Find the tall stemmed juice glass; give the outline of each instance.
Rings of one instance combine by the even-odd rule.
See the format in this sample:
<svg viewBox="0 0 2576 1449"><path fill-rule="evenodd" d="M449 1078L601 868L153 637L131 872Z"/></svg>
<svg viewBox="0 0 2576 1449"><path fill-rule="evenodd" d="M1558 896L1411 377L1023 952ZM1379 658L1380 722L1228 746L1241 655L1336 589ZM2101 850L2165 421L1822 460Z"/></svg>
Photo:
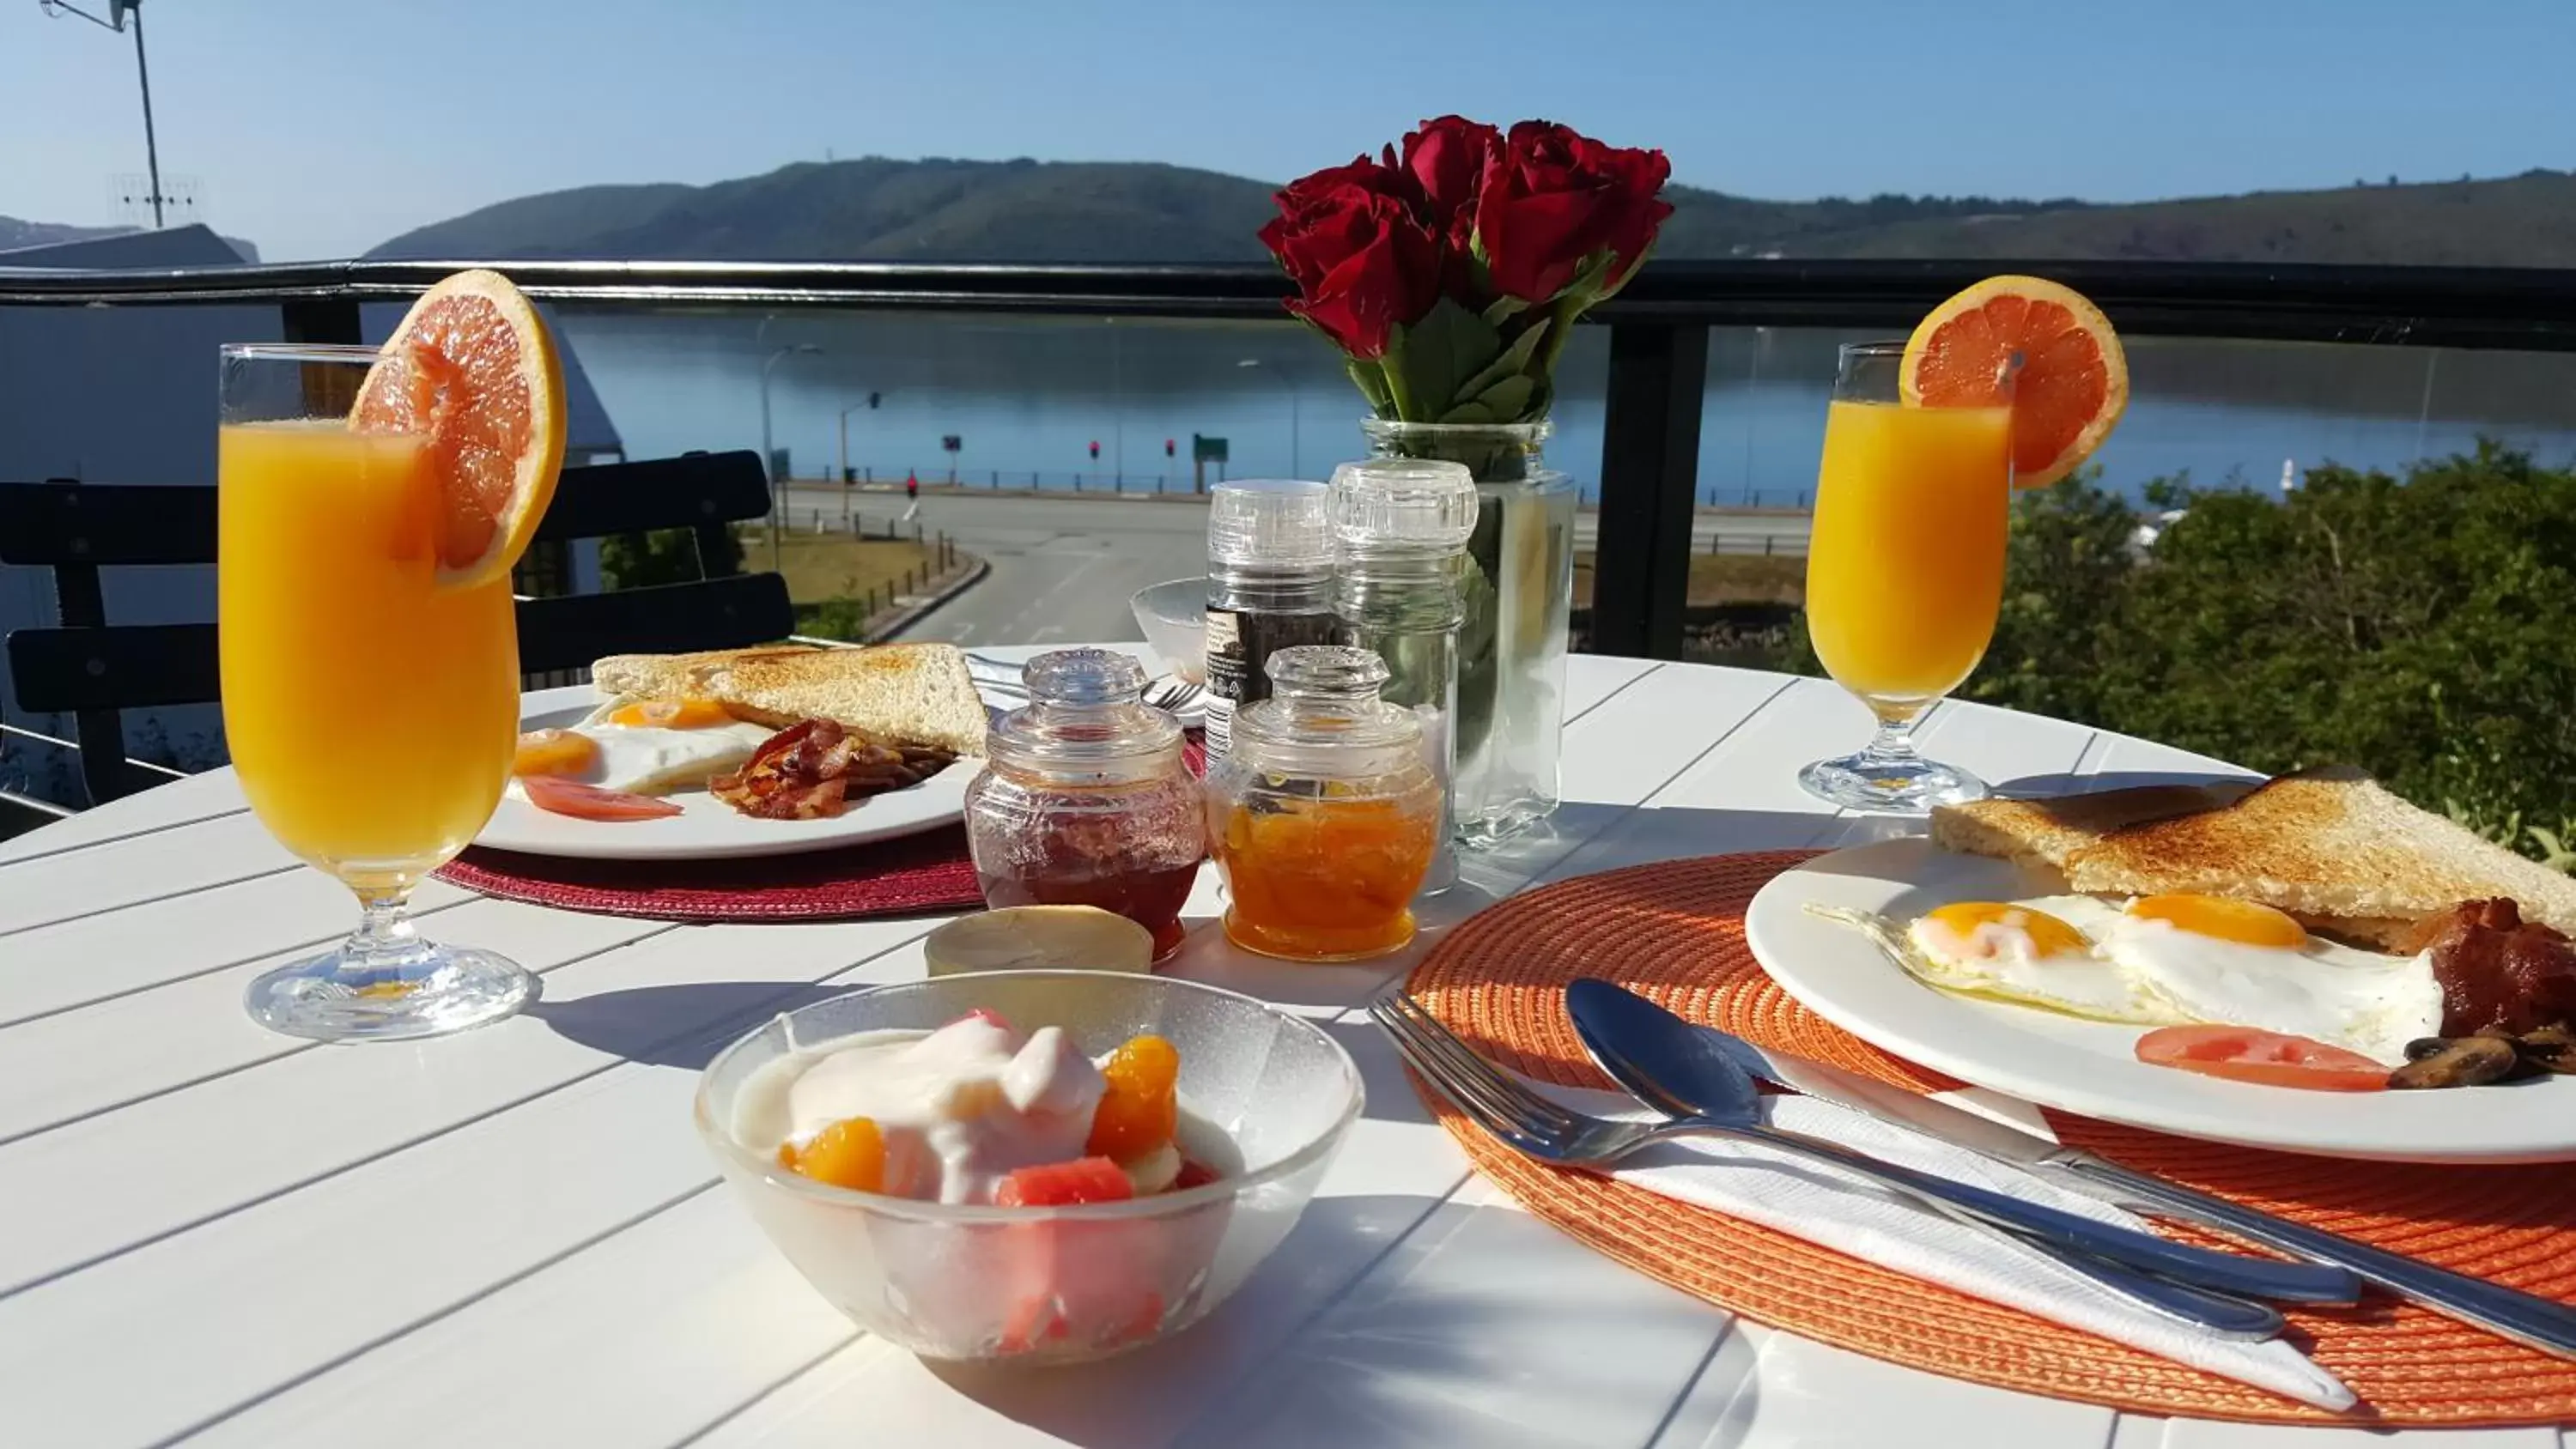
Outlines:
<svg viewBox="0 0 2576 1449"><path fill-rule="evenodd" d="M1860 752L1809 764L1798 777L1810 792L1837 805L1869 811L1921 814L1932 806L1984 797L1988 786L1965 769L1927 759L1916 749L1911 729L1925 711L1967 679L1991 641L2000 608L2011 475L2010 376L2001 377L1993 400L1974 406L1938 407L1903 401L1899 394L1903 342L1844 345L1828 414L1809 547L1806 606L1811 642L1827 673L1870 708L1878 732Z"/></svg>
<svg viewBox="0 0 2576 1449"><path fill-rule="evenodd" d="M439 579L435 540L442 495L424 435L352 429L348 413L376 353L368 348L253 344L222 348L219 450L219 629L224 720L234 767L257 818L286 849L349 886L363 910L358 930L337 948L259 976L245 996L250 1015L277 1031L326 1040L420 1037L469 1027L513 1013L536 996L536 978L503 956L424 941L406 915L411 891L480 832L499 800L514 756L520 687L510 580L459 586Z"/></svg>

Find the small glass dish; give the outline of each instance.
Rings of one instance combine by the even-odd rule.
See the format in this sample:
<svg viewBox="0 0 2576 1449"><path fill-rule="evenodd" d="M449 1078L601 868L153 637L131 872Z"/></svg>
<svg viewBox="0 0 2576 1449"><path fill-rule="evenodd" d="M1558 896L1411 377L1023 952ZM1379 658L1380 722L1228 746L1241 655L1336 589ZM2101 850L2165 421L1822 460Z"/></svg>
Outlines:
<svg viewBox="0 0 2576 1449"><path fill-rule="evenodd" d="M1250 997L1182 980L1118 973L1030 971L960 975L866 989L777 1016L731 1045L705 1069L692 1113L699 1133L764 1232L816 1290L858 1324L925 1358L1043 1365L1099 1358L1140 1347L1192 1325L1235 1291L1291 1230L1362 1108L1358 1069L1341 1046L1312 1022ZM1212 1184L1129 1201L1056 1208L954 1206L840 1189L796 1175L733 1135L736 1095L760 1067L792 1051L865 1030L935 1028L981 1007L1025 1029L1055 1024L1095 1056L1142 1032L1163 1036L1178 1049L1185 1141L1193 1118L1222 1131L1235 1162Z"/></svg>
<svg viewBox="0 0 2576 1449"><path fill-rule="evenodd" d="M1207 606L1207 580L1201 576L1153 584L1131 596L1131 608L1148 645L1171 672L1192 683L1205 682L1205 630Z"/></svg>

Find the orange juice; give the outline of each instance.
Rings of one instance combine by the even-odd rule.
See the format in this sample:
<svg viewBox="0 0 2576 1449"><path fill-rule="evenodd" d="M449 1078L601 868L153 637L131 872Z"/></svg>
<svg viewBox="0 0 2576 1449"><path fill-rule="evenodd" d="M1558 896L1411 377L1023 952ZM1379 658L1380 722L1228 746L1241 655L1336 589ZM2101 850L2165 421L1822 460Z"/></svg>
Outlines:
<svg viewBox="0 0 2576 1449"><path fill-rule="evenodd" d="M1838 400L1830 404L1810 539L1806 599L1810 636L1819 659L1836 681L1887 714L1905 715L1965 681L1991 640L2000 606L2007 530L2011 413L2007 407L1937 408Z"/></svg>
<svg viewBox="0 0 2576 1449"><path fill-rule="evenodd" d="M440 493L417 435L355 433L335 421L226 425L219 432L219 630L225 727L239 779L259 819L287 849L364 890L401 890L452 856L482 828L499 800L515 750L519 686L513 602L508 579L460 590L436 586L434 541Z"/></svg>

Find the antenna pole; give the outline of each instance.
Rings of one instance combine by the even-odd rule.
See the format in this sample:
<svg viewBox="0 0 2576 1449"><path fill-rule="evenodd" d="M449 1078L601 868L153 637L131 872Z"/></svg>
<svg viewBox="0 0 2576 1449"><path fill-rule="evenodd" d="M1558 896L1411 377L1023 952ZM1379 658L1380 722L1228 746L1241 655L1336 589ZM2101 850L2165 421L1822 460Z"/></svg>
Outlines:
<svg viewBox="0 0 2576 1449"><path fill-rule="evenodd" d="M135 45L147 145L147 161L155 230L164 225L162 188L158 172L157 145L152 113L141 10L141 0L128 0L127 7L133 16Z"/></svg>

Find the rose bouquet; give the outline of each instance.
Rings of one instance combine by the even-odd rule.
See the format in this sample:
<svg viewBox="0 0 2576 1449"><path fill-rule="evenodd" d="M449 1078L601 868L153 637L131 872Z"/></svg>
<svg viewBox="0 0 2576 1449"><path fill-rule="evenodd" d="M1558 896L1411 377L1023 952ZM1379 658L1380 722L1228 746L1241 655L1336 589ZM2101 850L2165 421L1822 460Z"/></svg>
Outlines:
<svg viewBox="0 0 2576 1449"><path fill-rule="evenodd" d="M1346 356L1349 373L1380 418L1424 423L1505 424L1544 418L1552 400L1551 373L1578 316L1622 288L1648 253L1671 206L1659 198L1670 169L1661 151L1610 147L1551 121L1522 121L1506 132L1452 115L1425 122L1374 161L1365 156L1292 182L1276 195L1279 214L1259 234L1299 290L1286 307L1329 337Z"/></svg>
<svg viewBox="0 0 2576 1449"><path fill-rule="evenodd" d="M1548 814L1555 806L1573 550L1574 488L1538 460L1553 399L1552 374L1577 319L1632 278L1672 208L1658 197L1670 170L1662 152L1609 147L1553 122L1523 121L1505 132L1451 115L1425 122L1397 145L1300 179L1277 194L1278 215L1259 234L1297 288L1287 307L1335 344L1374 415L1363 424L1375 452L1464 463L1479 484L1482 502L1462 573L1452 788L1462 838L1484 844Z"/></svg>

